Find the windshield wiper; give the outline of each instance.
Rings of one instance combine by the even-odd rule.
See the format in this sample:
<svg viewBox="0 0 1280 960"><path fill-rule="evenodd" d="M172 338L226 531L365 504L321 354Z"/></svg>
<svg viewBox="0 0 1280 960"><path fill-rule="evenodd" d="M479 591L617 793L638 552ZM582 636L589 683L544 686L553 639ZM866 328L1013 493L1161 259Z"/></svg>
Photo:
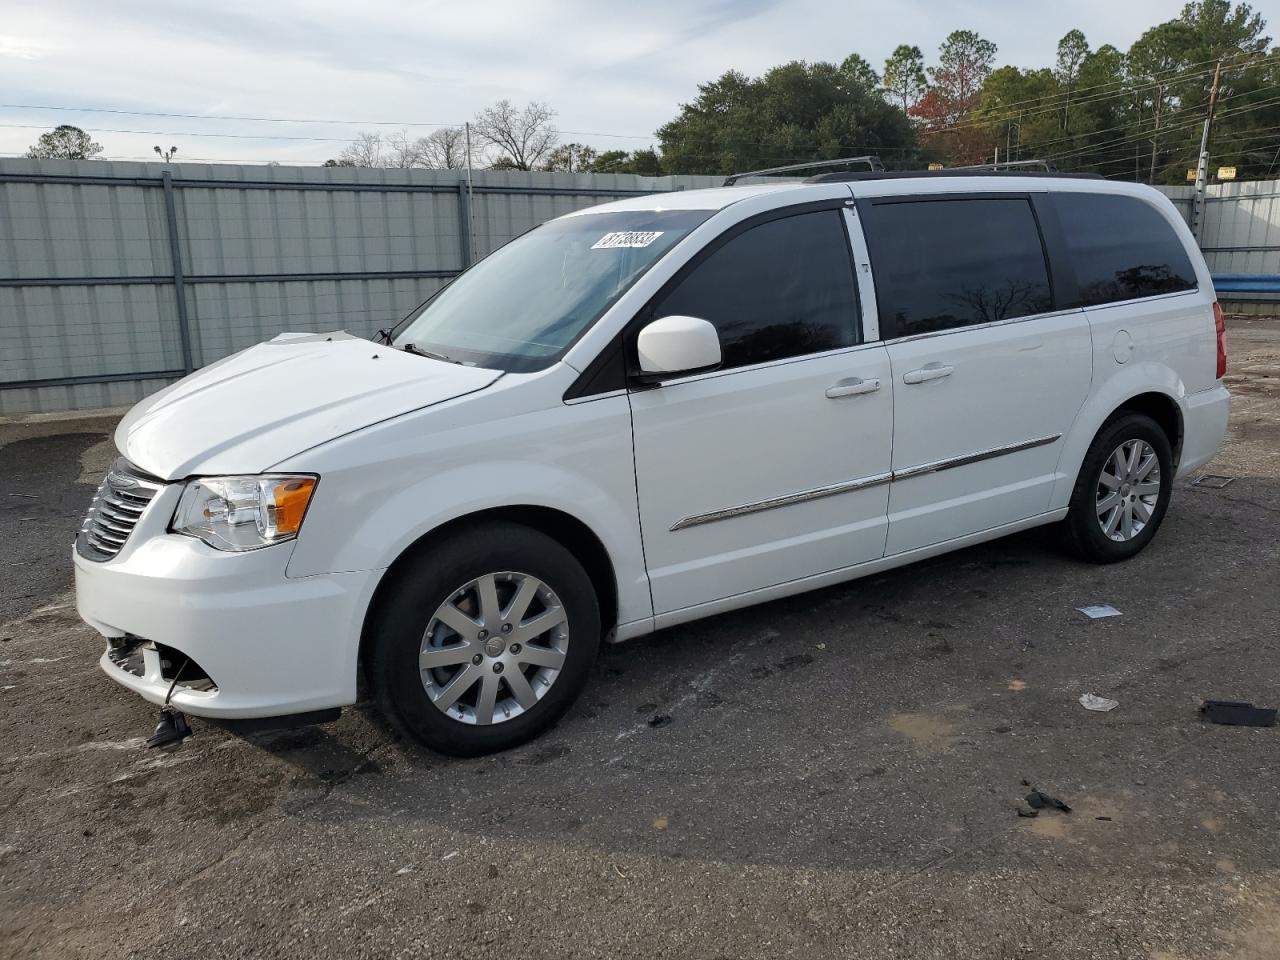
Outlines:
<svg viewBox="0 0 1280 960"><path fill-rule="evenodd" d="M407 352L425 356L434 359L463 366L462 361L451 358L445 355L427 350L410 341L406 341L402 348Z"/></svg>

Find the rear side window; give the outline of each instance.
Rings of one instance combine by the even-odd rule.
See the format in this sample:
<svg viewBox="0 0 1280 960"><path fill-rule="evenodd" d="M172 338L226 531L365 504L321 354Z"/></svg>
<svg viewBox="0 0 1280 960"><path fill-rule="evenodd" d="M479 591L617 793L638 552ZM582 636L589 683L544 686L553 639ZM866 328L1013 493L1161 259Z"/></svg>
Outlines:
<svg viewBox="0 0 1280 960"><path fill-rule="evenodd" d="M1044 313L1052 309L1052 294L1039 230L1029 201L1019 196L993 198L920 200L874 203L860 207L873 264L882 340Z"/></svg>
<svg viewBox="0 0 1280 960"><path fill-rule="evenodd" d="M856 342L857 309L850 250L838 210L827 210L791 216L757 225L729 240L705 258L656 304L653 316L688 315L712 322L720 335L724 368L738 367L849 346Z"/></svg>
<svg viewBox="0 0 1280 960"><path fill-rule="evenodd" d="M1198 285L1195 272L1183 245L1167 220L1151 205L1135 197L1093 194L1057 193L1054 202L1079 286L1080 302L1066 306L1090 306L1194 289Z"/></svg>

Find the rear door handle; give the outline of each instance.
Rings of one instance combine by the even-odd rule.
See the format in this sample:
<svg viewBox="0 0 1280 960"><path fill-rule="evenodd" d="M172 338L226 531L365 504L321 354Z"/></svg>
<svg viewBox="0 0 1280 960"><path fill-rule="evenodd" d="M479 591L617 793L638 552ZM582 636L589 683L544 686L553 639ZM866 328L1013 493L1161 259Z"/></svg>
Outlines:
<svg viewBox="0 0 1280 960"><path fill-rule="evenodd" d="M918 384L947 377L953 373L954 367L950 365L944 365L936 363L931 363L922 368L907 372L903 377L903 382L907 384Z"/></svg>
<svg viewBox="0 0 1280 960"><path fill-rule="evenodd" d="M864 379L854 377L840 380L825 391L826 397L833 399L870 393L880 389L881 382L878 378Z"/></svg>

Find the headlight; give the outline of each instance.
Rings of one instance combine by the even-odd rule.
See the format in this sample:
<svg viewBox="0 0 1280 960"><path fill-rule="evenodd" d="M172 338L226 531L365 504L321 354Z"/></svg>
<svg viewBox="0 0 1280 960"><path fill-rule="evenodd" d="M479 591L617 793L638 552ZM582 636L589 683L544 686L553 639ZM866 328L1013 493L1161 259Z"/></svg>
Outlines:
<svg viewBox="0 0 1280 960"><path fill-rule="evenodd" d="M228 551L246 551L293 539L300 528L318 479L313 476L294 475L264 475L201 478L188 481L179 502L171 526L173 532L197 537L216 549Z"/></svg>

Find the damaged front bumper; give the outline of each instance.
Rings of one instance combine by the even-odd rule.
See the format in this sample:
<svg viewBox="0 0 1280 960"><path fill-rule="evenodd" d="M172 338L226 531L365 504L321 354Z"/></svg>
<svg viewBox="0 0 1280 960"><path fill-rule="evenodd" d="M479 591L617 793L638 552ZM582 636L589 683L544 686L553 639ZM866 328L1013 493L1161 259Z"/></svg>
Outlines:
<svg viewBox="0 0 1280 960"><path fill-rule="evenodd" d="M291 550L284 545L239 554L221 553L192 538L166 532L167 513L158 502L144 514L118 556L101 563L74 553L77 612L109 642L99 664L109 677L154 704L165 704L166 696L177 710L214 720L277 717L341 707L355 702L358 647L364 613L378 576L369 572L290 578L284 572Z"/></svg>

